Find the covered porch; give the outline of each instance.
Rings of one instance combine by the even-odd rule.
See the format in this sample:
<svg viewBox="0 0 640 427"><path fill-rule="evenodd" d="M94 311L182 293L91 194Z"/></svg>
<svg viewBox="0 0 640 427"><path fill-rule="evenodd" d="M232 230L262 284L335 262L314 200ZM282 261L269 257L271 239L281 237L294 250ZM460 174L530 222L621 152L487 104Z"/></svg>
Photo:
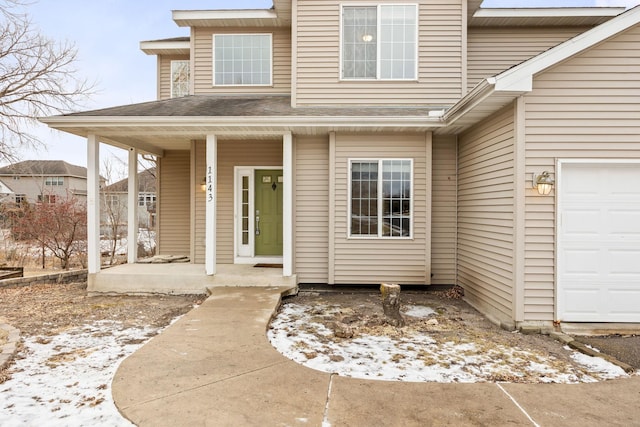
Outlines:
<svg viewBox="0 0 640 427"><path fill-rule="evenodd" d="M282 267L274 266L265 267L248 265L219 264L215 275L207 275L203 264L182 263L152 264L130 263L103 269L97 274L89 275L87 290L89 294L108 293L147 294L155 293L166 294L205 294L217 287L288 287L290 293L295 293L297 289L297 280L295 275L283 277Z"/></svg>

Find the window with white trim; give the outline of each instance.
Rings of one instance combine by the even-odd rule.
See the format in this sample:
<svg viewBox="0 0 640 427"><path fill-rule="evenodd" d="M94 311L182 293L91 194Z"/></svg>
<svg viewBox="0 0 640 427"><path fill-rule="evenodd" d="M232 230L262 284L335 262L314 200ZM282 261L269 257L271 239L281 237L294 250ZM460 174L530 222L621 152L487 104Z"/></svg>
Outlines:
<svg viewBox="0 0 640 427"><path fill-rule="evenodd" d="M171 98L180 97L189 95L190 64L190 60L171 60Z"/></svg>
<svg viewBox="0 0 640 427"><path fill-rule="evenodd" d="M58 177L52 176L54 177L46 177L45 180L45 185L48 186L60 186L64 185L64 177Z"/></svg>
<svg viewBox="0 0 640 427"><path fill-rule="evenodd" d="M412 195L413 159L386 159L370 160L350 160L350 169L350 237L385 237L407 238L412 236L412 220L413 210Z"/></svg>
<svg viewBox="0 0 640 427"><path fill-rule="evenodd" d="M272 34L214 34L213 39L213 48L214 56L213 63L214 85L219 86L248 85L272 85Z"/></svg>
<svg viewBox="0 0 640 427"><path fill-rule="evenodd" d="M418 7L414 4L383 4L375 6L342 6L342 39L341 43L342 73L342 79L416 80L417 76L418 18Z"/></svg>

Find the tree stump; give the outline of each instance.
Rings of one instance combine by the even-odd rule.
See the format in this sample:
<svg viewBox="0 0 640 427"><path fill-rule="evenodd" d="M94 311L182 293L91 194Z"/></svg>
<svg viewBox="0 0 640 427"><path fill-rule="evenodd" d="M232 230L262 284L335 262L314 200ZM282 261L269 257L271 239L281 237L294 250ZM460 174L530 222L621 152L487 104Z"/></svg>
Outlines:
<svg viewBox="0 0 640 427"><path fill-rule="evenodd" d="M400 293L401 289L399 285L395 284L389 284L383 283L380 287L382 298L382 303L386 322L391 325L397 327L401 327L405 325L405 321L400 312Z"/></svg>

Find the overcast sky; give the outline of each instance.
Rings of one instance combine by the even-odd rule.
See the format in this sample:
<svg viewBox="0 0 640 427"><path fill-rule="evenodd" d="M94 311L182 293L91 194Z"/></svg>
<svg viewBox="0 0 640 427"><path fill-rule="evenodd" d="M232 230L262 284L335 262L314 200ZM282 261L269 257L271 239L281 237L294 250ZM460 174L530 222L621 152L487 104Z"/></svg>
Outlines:
<svg viewBox="0 0 640 427"><path fill-rule="evenodd" d="M179 27L171 20L171 10L254 8L270 8L272 0L103 0L35 0L26 8L34 24L44 35L57 40L69 40L76 44L79 54L78 70L88 80L96 82L98 91L84 109L99 108L153 100L156 98L156 57L144 54L139 48L139 41L190 35L188 28ZM77 165L86 166L86 139L51 130L42 125L35 132L46 142L47 150L29 150L21 153L21 159L61 159ZM483 7L562 6L622 6L631 7L639 4L640 0L485 0ZM104 148L104 156L108 156Z"/></svg>

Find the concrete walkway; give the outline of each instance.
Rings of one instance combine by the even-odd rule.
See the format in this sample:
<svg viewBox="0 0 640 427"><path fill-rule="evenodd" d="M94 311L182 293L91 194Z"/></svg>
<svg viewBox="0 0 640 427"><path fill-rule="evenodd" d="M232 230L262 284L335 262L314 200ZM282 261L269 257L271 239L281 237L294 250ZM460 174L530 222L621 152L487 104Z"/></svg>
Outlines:
<svg viewBox="0 0 640 427"><path fill-rule="evenodd" d="M266 327L279 302L281 293L288 291L290 287L252 288L214 288L211 296L198 308L191 311L124 361L118 370L113 382L113 393L116 404L124 416L139 426L494 426L640 426L640 377L589 384L567 385L545 384L461 384L407 383L350 379L309 369L285 358L270 345L265 334Z"/></svg>

